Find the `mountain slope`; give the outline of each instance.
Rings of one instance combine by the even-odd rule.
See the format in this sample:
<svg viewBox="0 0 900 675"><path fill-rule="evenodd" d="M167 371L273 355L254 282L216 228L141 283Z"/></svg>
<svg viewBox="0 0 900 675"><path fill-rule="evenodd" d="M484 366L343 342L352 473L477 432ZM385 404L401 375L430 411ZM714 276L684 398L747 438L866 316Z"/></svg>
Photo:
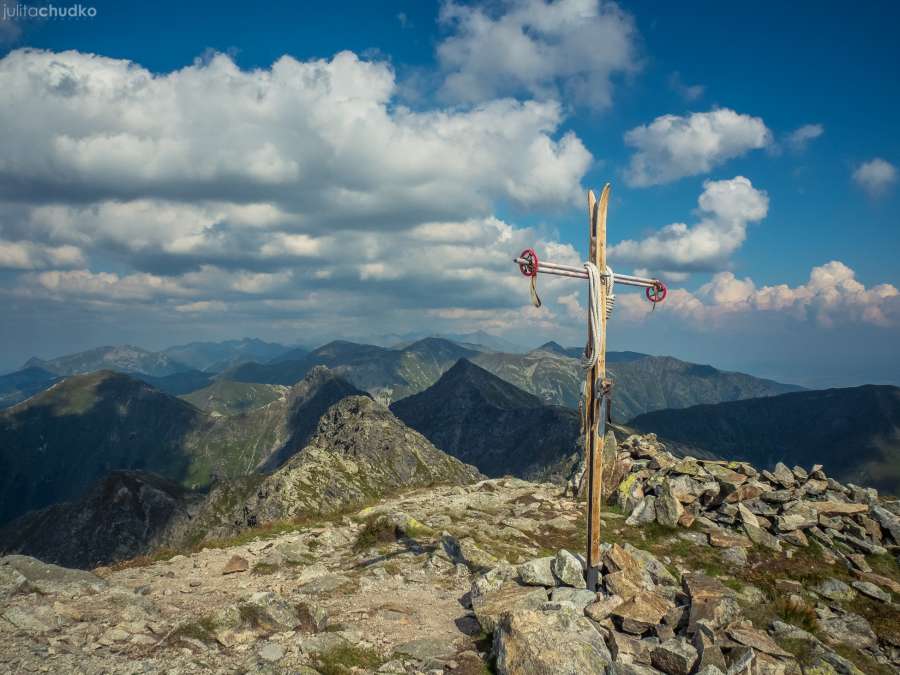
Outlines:
<svg viewBox="0 0 900 675"><path fill-rule="evenodd" d="M187 434L202 422L203 414L191 405L162 393L143 383L121 374L102 371L65 379L44 392L0 414L0 523L31 509L45 507L54 502L77 497L88 485L111 468L145 469L181 480L188 476L192 459L186 445Z"/></svg>
<svg viewBox="0 0 900 675"><path fill-rule="evenodd" d="M59 376L53 373L38 367L29 367L22 370L0 376L0 409L16 404L45 389L59 380Z"/></svg>
<svg viewBox="0 0 900 675"><path fill-rule="evenodd" d="M143 381L157 389L174 396L180 396L207 387L214 379L214 375L194 369L191 369L163 376L152 376L145 373L128 373L134 377Z"/></svg>
<svg viewBox="0 0 900 675"><path fill-rule="evenodd" d="M221 483L212 490L207 499L192 517L175 519L165 539L175 545L200 542L205 538L228 536L259 524L305 516L316 516L366 504L399 490L441 484L468 484L482 477L476 469L438 450L420 434L406 426L385 407L366 396L349 396L332 405L319 420L314 434L305 446L297 448L288 461L273 473L265 477L255 476Z"/></svg>
<svg viewBox="0 0 900 675"><path fill-rule="evenodd" d="M204 411L224 415L231 415L246 412L266 405L281 398L288 389L282 385L276 385L236 382L229 380L217 379L208 386L190 392L180 397Z"/></svg>
<svg viewBox="0 0 900 675"><path fill-rule="evenodd" d="M23 368L37 367L59 375L83 374L100 370L111 370L128 373L142 373L153 376L163 376L190 369L186 365L179 363L164 353L155 353L129 345L105 346L48 360L30 358Z"/></svg>
<svg viewBox="0 0 900 675"><path fill-rule="evenodd" d="M278 400L246 413L229 416L214 416L128 376L106 371L70 377L27 401L0 413L0 524L31 509L78 498L89 485L113 469L151 471L189 487L204 487L217 479L240 476L254 471L261 463L276 464L304 444L315 429L320 415L332 404L358 390L325 369L316 369Z"/></svg>
<svg viewBox="0 0 900 675"><path fill-rule="evenodd" d="M461 359L427 390L392 404L391 409L404 422L424 435L439 448L460 459L477 467L488 476L511 474L522 477L560 477L570 469L578 440L580 422L576 412L562 407L544 405L539 398L514 386L465 359Z"/></svg>
<svg viewBox="0 0 900 675"><path fill-rule="evenodd" d="M893 494L900 494L900 387L870 385L861 387L798 392L769 397L693 407L681 410L665 410L637 416L630 425L643 432L654 432L668 441L681 444L686 448L697 447L713 450L724 457L749 461L764 467L770 467L780 460L790 466L824 463L839 480L871 485Z"/></svg>
<svg viewBox="0 0 900 675"><path fill-rule="evenodd" d="M317 365L323 365L333 370L357 387L384 401L396 400L425 389L438 379L443 372L459 359L475 355L476 351L439 338L426 338L401 349L392 349L343 341L334 341L316 349L298 360L293 353L288 353L268 364L245 364L223 373L221 377L236 381L291 385Z"/></svg>
<svg viewBox="0 0 900 675"><path fill-rule="evenodd" d="M201 371L218 372L248 361L267 362L289 351L291 348L280 344L267 342L254 338L246 338L239 340L230 340L218 342L194 342L168 348L162 353L178 362Z"/></svg>
<svg viewBox="0 0 900 675"><path fill-rule="evenodd" d="M157 537L179 513L186 514L203 496L160 476L142 472L114 471L95 482L77 501L60 503L24 515L0 529L0 549L6 553L17 553L34 556L51 563L80 568L89 568L133 557L146 552L158 544Z"/></svg>

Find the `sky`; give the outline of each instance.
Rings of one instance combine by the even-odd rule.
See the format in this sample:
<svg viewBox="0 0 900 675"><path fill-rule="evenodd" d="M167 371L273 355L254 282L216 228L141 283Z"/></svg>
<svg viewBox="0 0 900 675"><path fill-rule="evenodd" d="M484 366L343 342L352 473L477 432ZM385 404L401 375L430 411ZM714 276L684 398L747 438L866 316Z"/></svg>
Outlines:
<svg viewBox="0 0 900 675"><path fill-rule="evenodd" d="M485 2L271 2L259 7L235 2L32 4L0 0L0 369L13 370L31 356L51 357L104 344L128 343L154 350L185 341L251 336L305 345L384 334L486 331L529 347L550 339L573 346L585 342L585 284L576 280L539 277L543 308L530 307L528 285L510 259L531 246L545 259L577 265L587 256L586 190L612 183L609 223L610 265L618 272L657 275L669 284L669 298L654 310L634 289L619 288L607 348L667 355L815 387L900 382L900 230L897 213L900 206L900 45L894 35L900 9L895 3L684 3L512 0ZM80 9L82 16L31 16L41 10Z"/></svg>

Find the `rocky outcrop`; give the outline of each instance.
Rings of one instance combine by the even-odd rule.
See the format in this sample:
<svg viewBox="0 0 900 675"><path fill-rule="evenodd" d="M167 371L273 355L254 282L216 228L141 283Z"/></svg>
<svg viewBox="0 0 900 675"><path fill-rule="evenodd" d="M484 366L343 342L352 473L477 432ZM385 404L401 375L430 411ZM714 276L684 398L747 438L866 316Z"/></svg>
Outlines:
<svg viewBox="0 0 900 675"><path fill-rule="evenodd" d="M178 519L171 524L164 539L171 544L232 535L246 528L282 520L332 513L367 504L401 490L443 483L468 484L482 477L476 469L438 450L420 434L407 427L384 406L365 396L348 396L330 407L320 419L315 433L307 445L273 473L264 477L252 477L223 484L212 491L198 512L189 519Z"/></svg>
<svg viewBox="0 0 900 675"><path fill-rule="evenodd" d="M710 544L722 548L761 546L780 553L786 546L807 547L812 540L825 548L823 555L842 562L858 572L866 572L857 554L887 554L888 548L900 546L900 506L899 502L879 500L877 489L842 484L827 476L820 464L807 470L778 463L772 471L757 469L745 462L729 462L673 456L651 435L631 436L620 444L617 464L628 467L628 472L619 485L614 499L634 523L656 522L666 527L690 527L705 534Z"/></svg>
<svg viewBox="0 0 900 675"><path fill-rule="evenodd" d="M147 552L159 545L161 535L173 519L189 516L203 497L159 476L142 472L114 471L94 484L82 498L75 502L66 502L27 514L0 529L0 551L39 557L45 561L76 568L87 568L133 557Z"/></svg>

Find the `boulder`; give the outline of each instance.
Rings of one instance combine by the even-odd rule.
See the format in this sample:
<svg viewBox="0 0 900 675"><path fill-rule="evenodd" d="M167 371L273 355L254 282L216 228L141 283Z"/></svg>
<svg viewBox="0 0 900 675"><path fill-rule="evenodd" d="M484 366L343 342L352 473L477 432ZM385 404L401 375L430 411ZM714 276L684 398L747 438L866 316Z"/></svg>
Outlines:
<svg viewBox="0 0 900 675"><path fill-rule="evenodd" d="M580 559L565 549L560 549L551 564L552 572L562 585L570 586L576 588L587 588L584 572L584 568Z"/></svg>
<svg viewBox="0 0 900 675"><path fill-rule="evenodd" d="M852 600L857 594L845 583L835 578L827 578L814 587L812 590L824 597L835 602Z"/></svg>
<svg viewBox="0 0 900 675"><path fill-rule="evenodd" d="M613 673L612 657L602 637L587 618L565 611L541 611L521 609L508 612L500 621L494 636L494 649L496 656L496 671L501 675L519 675L523 673Z"/></svg>
<svg viewBox="0 0 900 675"><path fill-rule="evenodd" d="M513 583L507 583L500 588L473 599L472 604L475 615L484 633L493 633L500 618L505 613L525 609L537 609L549 599L545 589L536 587L521 586Z"/></svg>
<svg viewBox="0 0 900 675"><path fill-rule="evenodd" d="M441 543L444 550L453 562L464 565L474 572L479 572L491 569L497 566L500 562L497 558L479 548L473 539L469 538L458 539L445 531L441 537Z"/></svg>
<svg viewBox="0 0 900 675"><path fill-rule="evenodd" d="M267 635L294 630L301 625L301 620L295 607L279 595L273 592L256 592L250 598L238 605L238 612L243 624L258 634Z"/></svg>
<svg viewBox="0 0 900 675"><path fill-rule="evenodd" d="M674 607L674 603L653 592L641 591L618 606L611 612L611 616L618 620L622 631L637 635L641 635L660 623L668 611Z"/></svg>
<svg viewBox="0 0 900 675"><path fill-rule="evenodd" d="M670 675L689 675L698 659L698 651L688 642L682 638L672 638L663 642L652 651L651 662L654 667Z"/></svg>
<svg viewBox="0 0 900 675"><path fill-rule="evenodd" d="M896 544L900 545L900 517L899 517L886 509L878 505L872 505L871 510L871 514L875 521L878 522L882 529L887 531Z"/></svg>
<svg viewBox="0 0 900 675"><path fill-rule="evenodd" d="M719 548L741 547L748 548L752 546L752 542L745 536L722 528L712 528L709 533L709 543L713 546Z"/></svg>
<svg viewBox="0 0 900 675"><path fill-rule="evenodd" d="M851 585L856 590L864 595L882 602L887 603L891 603L891 595L874 584L867 581L854 581Z"/></svg>
<svg viewBox="0 0 900 675"><path fill-rule="evenodd" d="M237 555L233 555L224 566L221 572L222 575L227 575L242 572L249 570L249 562L244 558Z"/></svg>
<svg viewBox="0 0 900 675"><path fill-rule="evenodd" d="M677 527L679 520L684 512L684 508L681 503L675 496L671 485L668 479L664 479L657 491L657 497L655 506L656 510L656 520L661 525L672 528Z"/></svg>
<svg viewBox="0 0 900 675"><path fill-rule="evenodd" d="M608 638L608 644L617 668L622 664L649 666L651 662L652 650L660 644L657 638L641 638L614 630L610 630Z"/></svg>
<svg viewBox="0 0 900 675"><path fill-rule="evenodd" d="M785 488L793 488L796 484L796 478L793 473L785 464L778 462L775 466L771 473L775 481Z"/></svg>
<svg viewBox="0 0 900 675"><path fill-rule="evenodd" d="M685 574L682 581L684 590L690 599L690 607L687 630L688 634L694 634L700 622L715 628L723 627L732 622L741 612L740 607L734 597L733 593L716 579L702 574Z"/></svg>
<svg viewBox="0 0 900 675"><path fill-rule="evenodd" d="M585 615L595 621L600 622L609 617L612 612L625 601L621 596L613 594L598 599L584 608Z"/></svg>
<svg viewBox="0 0 900 675"><path fill-rule="evenodd" d="M656 520L656 497L652 495L647 495L642 497L641 501L636 505L629 516L626 520L626 524L633 527L653 522Z"/></svg>
<svg viewBox="0 0 900 675"><path fill-rule="evenodd" d="M6 568L7 588L19 591L26 589L33 590L46 595L62 592L69 594L96 593L107 587L107 582L89 571L67 568L22 555L8 555L0 558L0 568ZM18 574L26 580L27 584L21 585Z"/></svg>
<svg viewBox="0 0 900 675"><path fill-rule="evenodd" d="M582 612L587 606L595 602L597 598L597 593L584 589L579 589L567 587L554 588L551 594L551 600L555 602L570 602L578 612Z"/></svg>
<svg viewBox="0 0 900 675"><path fill-rule="evenodd" d="M734 641L758 651L775 656L782 657L793 657L790 653L781 648L776 642L765 633L753 627L749 621L731 624L726 629L726 634Z"/></svg>
<svg viewBox="0 0 900 675"><path fill-rule="evenodd" d="M778 552L781 552L781 543L776 537L761 527L750 524L745 521L743 527L744 531L752 542Z"/></svg>
<svg viewBox="0 0 900 675"><path fill-rule="evenodd" d="M869 512L869 507L867 504L842 502L836 501L808 501L800 503L813 510L816 514L833 515L839 514L843 515L865 513Z"/></svg>
<svg viewBox="0 0 900 675"><path fill-rule="evenodd" d="M526 585L551 587L556 585L556 580L553 574L552 567L553 557L549 556L528 561L519 565L517 569L520 580Z"/></svg>

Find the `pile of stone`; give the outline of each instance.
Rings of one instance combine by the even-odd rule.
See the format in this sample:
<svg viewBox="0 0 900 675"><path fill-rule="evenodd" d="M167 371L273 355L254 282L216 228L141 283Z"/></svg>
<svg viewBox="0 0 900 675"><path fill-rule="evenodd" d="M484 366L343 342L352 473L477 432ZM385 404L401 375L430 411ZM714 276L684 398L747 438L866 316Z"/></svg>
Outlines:
<svg viewBox="0 0 900 675"><path fill-rule="evenodd" d="M839 482L826 476L821 465L815 465L808 471L798 466L790 468L779 462L772 471L756 469L748 463L704 460L691 457L678 458L666 451L653 434L643 436L631 436L619 445L616 473L623 476L617 487L614 499L628 516L627 525L637 525L655 522L668 527L691 527L706 536L710 545L721 548L746 549L755 544L792 555L791 547L807 547L812 539L822 546L825 556L832 556L860 574L871 574L864 555L900 552L900 503L880 500L877 490Z"/></svg>
<svg viewBox="0 0 900 675"><path fill-rule="evenodd" d="M793 655L781 648L773 638L742 617L736 593L712 577L701 574L685 574L679 582L655 556L633 546L602 545L602 576L597 590L587 589L584 559L566 550L515 566L501 565L475 578L471 593L472 608L484 632L492 633L498 673L616 673L622 675L687 674L717 675L734 674L783 675L802 672ZM812 663L823 673L860 673L855 667L809 634ZM784 623L776 628L789 632L803 631Z"/></svg>

